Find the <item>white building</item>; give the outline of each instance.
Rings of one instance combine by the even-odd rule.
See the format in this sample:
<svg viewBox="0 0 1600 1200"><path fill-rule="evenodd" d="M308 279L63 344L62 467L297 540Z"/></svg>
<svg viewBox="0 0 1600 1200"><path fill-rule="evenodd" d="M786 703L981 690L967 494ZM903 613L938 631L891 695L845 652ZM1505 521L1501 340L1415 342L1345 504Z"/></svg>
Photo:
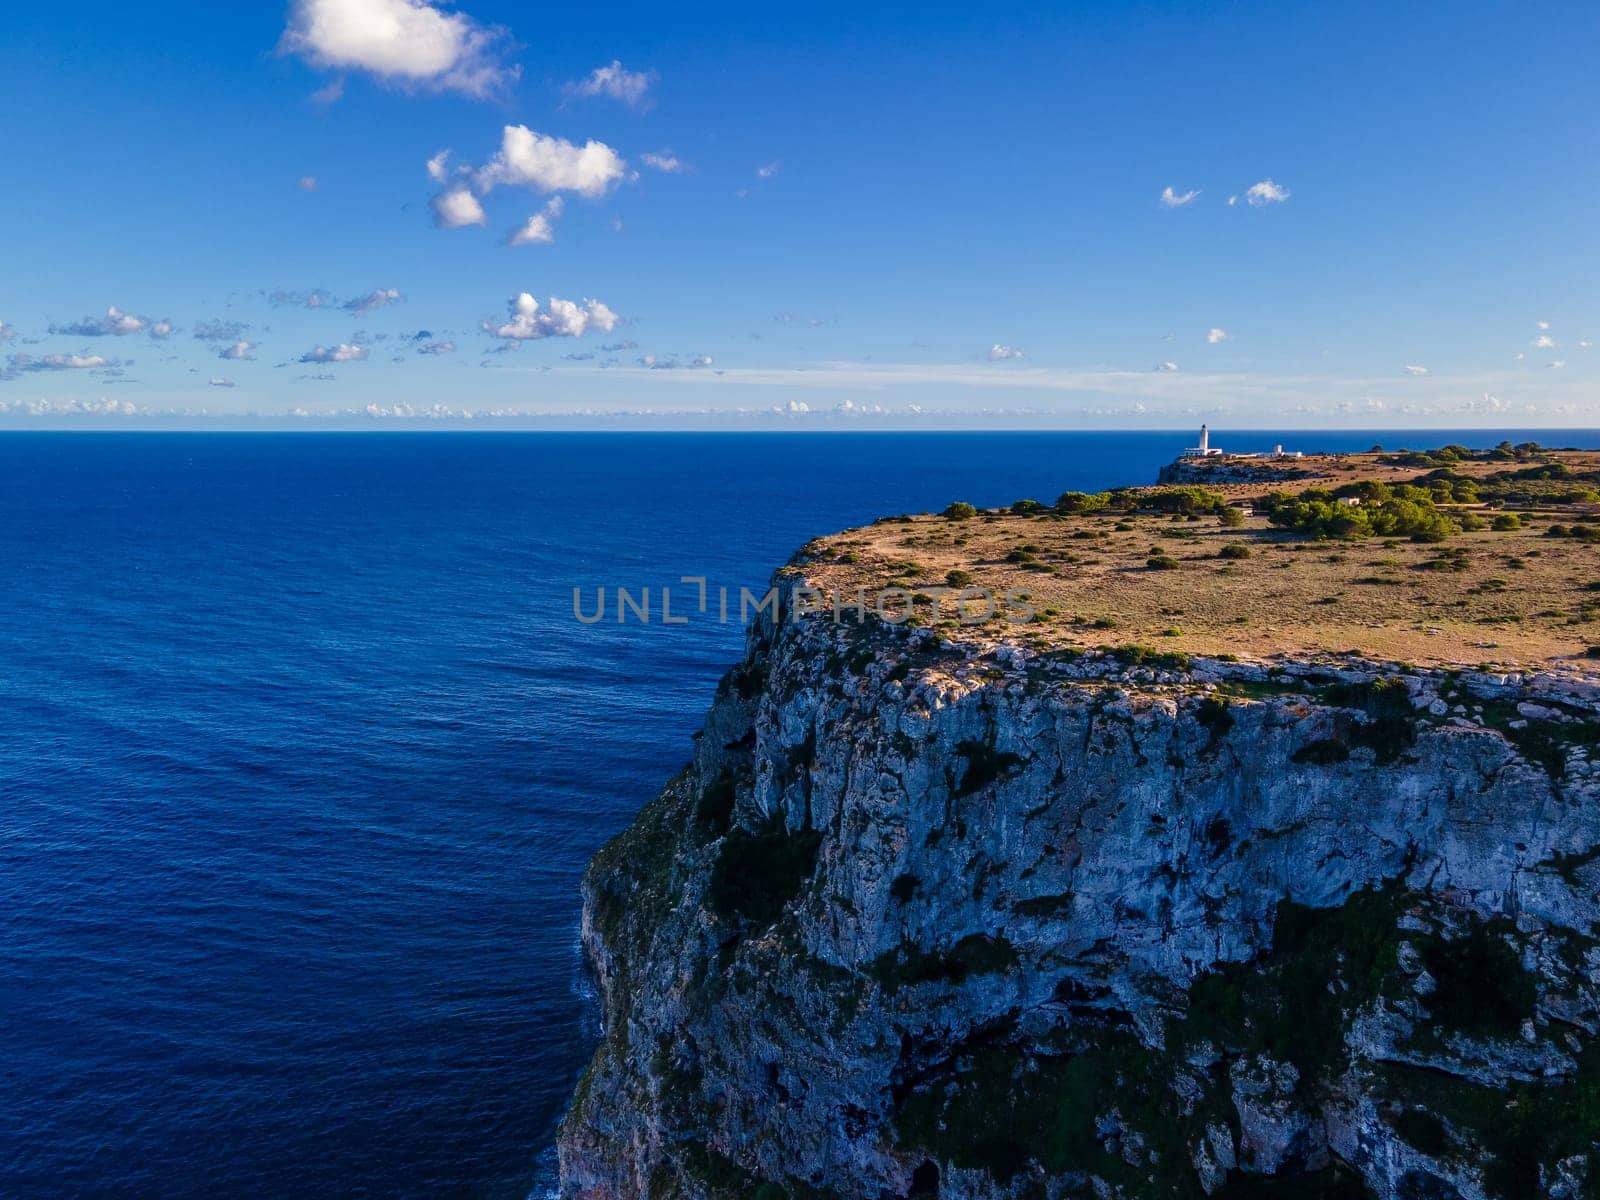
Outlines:
<svg viewBox="0 0 1600 1200"><path fill-rule="evenodd" d="M1200 431L1199 446L1187 448L1182 452L1181 457L1203 457L1222 456L1225 452L1219 448L1211 448L1209 444L1209 433L1207 425L1203 424Z"/></svg>

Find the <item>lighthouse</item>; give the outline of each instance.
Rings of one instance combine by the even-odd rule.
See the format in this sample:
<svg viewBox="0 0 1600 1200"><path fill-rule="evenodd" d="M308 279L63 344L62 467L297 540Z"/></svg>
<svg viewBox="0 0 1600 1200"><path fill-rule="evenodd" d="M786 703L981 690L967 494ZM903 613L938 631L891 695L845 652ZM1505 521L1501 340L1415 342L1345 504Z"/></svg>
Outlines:
<svg viewBox="0 0 1600 1200"><path fill-rule="evenodd" d="M1209 455L1209 434L1207 424L1202 424L1199 437L1198 449L1201 456L1205 456Z"/></svg>

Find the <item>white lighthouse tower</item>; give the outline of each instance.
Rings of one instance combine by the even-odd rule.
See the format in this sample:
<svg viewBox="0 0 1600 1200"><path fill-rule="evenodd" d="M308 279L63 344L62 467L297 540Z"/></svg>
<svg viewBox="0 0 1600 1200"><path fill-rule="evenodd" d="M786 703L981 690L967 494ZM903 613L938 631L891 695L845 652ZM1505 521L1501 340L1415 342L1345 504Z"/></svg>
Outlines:
<svg viewBox="0 0 1600 1200"><path fill-rule="evenodd" d="M1203 424L1200 431L1198 446L1184 450L1181 457L1188 458L1201 458L1223 455L1223 450L1210 448L1208 426Z"/></svg>

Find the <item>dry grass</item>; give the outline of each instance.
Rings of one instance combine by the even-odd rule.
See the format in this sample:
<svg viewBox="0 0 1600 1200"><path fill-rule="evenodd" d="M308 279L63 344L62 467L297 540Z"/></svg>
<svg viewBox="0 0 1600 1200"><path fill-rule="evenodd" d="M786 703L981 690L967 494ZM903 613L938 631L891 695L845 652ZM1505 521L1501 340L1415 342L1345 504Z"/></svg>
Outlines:
<svg viewBox="0 0 1600 1200"><path fill-rule="evenodd" d="M1584 656L1600 639L1600 544L1542 536L1551 523L1571 523L1572 509L1522 510L1523 530L1461 533L1438 545L1384 540L1314 541L1273 528L1258 515L1239 528L1223 528L1213 515L1190 519L1151 514L1031 515L986 512L963 522L932 515L888 520L817 542L804 573L820 589L875 590L897 583L923 592L914 619L957 639L1022 638L1040 649L1135 644L1205 655L1233 654L1248 659L1358 651L1367 656L1422 665L1528 667L1556 664L1600 673L1600 661ZM956 620L951 596L937 614L930 600L951 574L1000 596L1011 590L1029 593L1036 618L1023 626L1003 621L963 624ZM1404 483L1422 471L1378 466L1366 455L1304 461L1317 477L1220 489L1238 497L1373 478ZM1573 466L1592 470L1600 455L1563 455ZM1483 474L1504 464L1464 464L1462 474ZM1229 545L1247 547L1249 557L1224 557ZM1177 566L1156 570L1148 564L1158 554Z"/></svg>

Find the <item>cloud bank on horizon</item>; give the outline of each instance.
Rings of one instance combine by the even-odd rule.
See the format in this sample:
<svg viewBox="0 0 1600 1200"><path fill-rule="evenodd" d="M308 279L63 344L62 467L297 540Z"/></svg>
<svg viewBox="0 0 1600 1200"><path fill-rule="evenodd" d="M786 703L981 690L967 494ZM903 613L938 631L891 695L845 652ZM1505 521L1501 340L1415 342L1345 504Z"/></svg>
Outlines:
<svg viewBox="0 0 1600 1200"><path fill-rule="evenodd" d="M10 188L15 263L0 283L0 417L15 421L195 414L463 420L538 415L563 420L685 415L708 420L1114 424L1200 416L1422 424L1516 419L1530 425L1598 423L1600 300L1589 285L1600 245L1578 190L1486 186L1481 168L1513 151L1579 169L1582 133L1532 121L1557 83L1570 103L1600 99L1600 88L1570 40L1489 12L1463 18L1483 45L1516 46L1515 61L1475 48L1449 64L1424 53L1436 34L1427 14L1342 14L1321 47L1306 47L1290 15L1222 17L1209 35L1176 15L1149 24L1116 14L1007 15L980 41L952 15L920 13L911 40L888 14L772 15L754 30L732 15L641 14L624 39L587 12L530 12L505 0L290 0L269 29L257 13L223 11L201 32L90 0L107 37L85 47L67 14L40 8L19 15L20 54L1 52L0 99L39 97L12 161L29 163L27 186ZM114 211L94 204L95 170L47 151L80 140L91 114L112 112L117 148L137 163ZM249 133L250 154L189 172L178 114L200 114ZM121 66L176 45L216 68L128 95ZM1470 139L1481 159L1414 155L1410 127ZM1264 110L1248 69L1266 46L1275 52L1274 104ZM1418 85L1397 111L1379 86L1399 64ZM1494 67L1496 113L1477 104L1473 67ZM933 76L954 106L919 100ZM66 47L85 61L69 78ZM738 56L713 49L736 35Z"/></svg>

